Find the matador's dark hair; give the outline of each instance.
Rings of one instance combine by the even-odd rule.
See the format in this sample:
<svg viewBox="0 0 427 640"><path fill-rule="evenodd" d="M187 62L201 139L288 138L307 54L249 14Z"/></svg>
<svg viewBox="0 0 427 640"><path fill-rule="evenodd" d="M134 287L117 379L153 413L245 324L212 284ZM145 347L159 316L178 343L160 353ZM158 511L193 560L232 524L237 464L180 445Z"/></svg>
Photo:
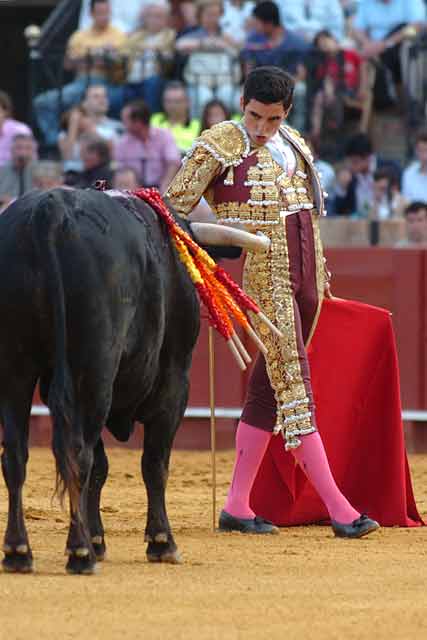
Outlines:
<svg viewBox="0 0 427 640"><path fill-rule="evenodd" d="M252 99L256 100L265 104L272 104L281 102L286 111L292 103L295 82L292 76L279 67L271 66L262 66L256 68L248 74L244 85L243 96L244 106Z"/></svg>

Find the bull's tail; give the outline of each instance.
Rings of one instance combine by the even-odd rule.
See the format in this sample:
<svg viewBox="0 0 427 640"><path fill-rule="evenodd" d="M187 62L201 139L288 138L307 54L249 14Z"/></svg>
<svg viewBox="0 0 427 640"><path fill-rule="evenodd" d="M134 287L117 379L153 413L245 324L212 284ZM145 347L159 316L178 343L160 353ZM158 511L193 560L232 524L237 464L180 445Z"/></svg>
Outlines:
<svg viewBox="0 0 427 640"><path fill-rule="evenodd" d="M59 497L62 505L66 492L68 491L73 512L78 515L79 477L77 455L77 445L73 428L74 414L74 392L72 378L67 358L66 306L62 272L57 250L57 239L59 234L64 233L67 222L67 213L63 199L59 190L43 195L32 217L33 236L48 294L48 300L52 313L54 332L54 360L53 373L49 389L48 404L53 420L53 445L56 461L56 487L55 492Z"/></svg>

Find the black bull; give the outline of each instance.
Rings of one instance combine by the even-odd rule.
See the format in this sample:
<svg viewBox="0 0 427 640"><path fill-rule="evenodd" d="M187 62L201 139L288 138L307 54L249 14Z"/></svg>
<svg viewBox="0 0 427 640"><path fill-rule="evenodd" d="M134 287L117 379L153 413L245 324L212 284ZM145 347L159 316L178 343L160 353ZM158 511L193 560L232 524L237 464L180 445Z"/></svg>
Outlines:
<svg viewBox="0 0 427 640"><path fill-rule="evenodd" d="M32 555L24 520L22 494L28 456L28 431L33 392L38 379L43 400L49 407L53 420L53 444L59 489L70 496L70 526L66 547L68 555L67 571L74 573L90 573L105 551L104 532L99 510L100 494L109 471L101 435L104 424L118 440L127 441L136 421L144 423L144 448L141 467L149 501L145 534L148 560L177 562L178 554L166 513L165 494L171 446L187 403L191 357L199 329L199 305L195 290L176 253L168 233L151 208L139 199L113 198L99 191L56 189L47 193L33 192L14 203L0 218L0 415L3 428L2 468L9 495L9 512L4 544L4 569L11 571L31 571Z"/></svg>

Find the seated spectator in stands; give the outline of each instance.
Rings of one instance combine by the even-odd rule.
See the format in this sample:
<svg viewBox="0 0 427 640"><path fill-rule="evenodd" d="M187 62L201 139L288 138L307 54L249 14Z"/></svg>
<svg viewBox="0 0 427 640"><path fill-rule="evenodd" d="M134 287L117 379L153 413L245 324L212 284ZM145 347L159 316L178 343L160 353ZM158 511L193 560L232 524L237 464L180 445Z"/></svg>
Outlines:
<svg viewBox="0 0 427 640"><path fill-rule="evenodd" d="M12 118L13 107L11 99L7 93L0 91L0 167L3 166L10 161L12 156L11 151L14 137L18 134L23 134L32 135L31 129L27 125Z"/></svg>
<svg viewBox="0 0 427 640"><path fill-rule="evenodd" d="M312 42L317 32L328 29L339 43L344 39L345 29L344 11L340 0L287 0L280 5L280 11L281 19L288 28L308 42Z"/></svg>
<svg viewBox="0 0 427 640"><path fill-rule="evenodd" d="M190 148L195 138L199 135L200 123L198 119L191 118L190 111L189 98L184 84L178 81L172 81L166 85L162 98L163 106L163 112L154 114L151 118L151 125L167 129L172 133L176 144L182 154L185 154Z"/></svg>
<svg viewBox="0 0 427 640"><path fill-rule="evenodd" d="M132 167L137 174L140 186L151 187L157 187L163 193L178 170L181 164L181 155L172 135L168 130L150 126L150 111L147 105L142 101L135 101L124 107L122 114L122 119L126 132L114 145L114 159L119 167Z"/></svg>
<svg viewBox="0 0 427 640"><path fill-rule="evenodd" d="M107 117L109 109L109 101L106 87L102 85L91 85L86 90L85 96L82 105L84 112L93 124L94 132L106 140L111 141L124 132L122 121Z"/></svg>
<svg viewBox="0 0 427 640"><path fill-rule="evenodd" d="M96 135L87 135L82 139L81 146L81 155L83 166L83 170L79 175L75 186L81 188L88 188L93 186L99 180L105 180L110 188L111 186L113 173L111 167L111 151L110 144L105 140Z"/></svg>
<svg viewBox="0 0 427 640"><path fill-rule="evenodd" d="M298 78L304 78L304 66L305 57L310 47L303 38L296 34L281 23L279 9L276 3L269 0L265 0L257 4L253 11L254 29L248 36L241 56L245 60L247 71L256 66L267 65L273 65L283 67L290 73Z"/></svg>
<svg viewBox="0 0 427 640"><path fill-rule="evenodd" d="M77 179L78 175L83 169L83 165L81 157L81 143L83 138L88 135L95 135L96 133L93 120L89 117L81 105L73 108L68 111L61 116L62 125L62 129L58 137L58 146L63 165L63 169L65 177L65 183L70 186L74 185Z"/></svg>
<svg viewBox="0 0 427 640"><path fill-rule="evenodd" d="M317 140L308 136L304 139L312 152L315 166L318 172L324 191L328 194L327 207L327 211L328 215L332 215L333 212L331 208L331 200L334 188L335 188L336 176L334 167L330 163L320 158L319 146Z"/></svg>
<svg viewBox="0 0 427 640"><path fill-rule="evenodd" d="M392 186L392 176L388 169L379 169L374 172L373 176L372 199L368 205L367 218L373 220L382 220L401 217L406 204L406 202L398 191L393 191Z"/></svg>
<svg viewBox="0 0 427 640"><path fill-rule="evenodd" d="M406 239L399 241L396 246L401 247L423 245L427 245L427 202L423 201L414 201L407 206L404 213L406 221L406 231L407 235Z"/></svg>
<svg viewBox="0 0 427 640"><path fill-rule="evenodd" d="M415 154L416 160L403 171L402 178L402 193L409 201L414 200L419 200L423 201L427 200L427 130L423 130L417 134L415 142Z"/></svg>
<svg viewBox="0 0 427 640"><path fill-rule="evenodd" d="M141 11L146 4L152 2L152 0L110 0L111 10L111 24L125 33L130 33L135 31L140 27L141 19ZM91 25L91 0L82 0L82 4L79 21L79 30L88 29Z"/></svg>
<svg viewBox="0 0 427 640"><path fill-rule="evenodd" d="M224 121L230 119L231 115L225 104L221 101L215 99L208 102L205 106L202 114L200 128L200 133L206 129L208 129L214 125Z"/></svg>
<svg viewBox="0 0 427 640"><path fill-rule="evenodd" d="M350 176L349 180L337 180L334 209L337 215L353 215L366 217L373 198L373 176L376 169L387 168L394 177L400 182L400 167L396 162L380 158L375 154L369 137L360 132L349 139L345 149L345 157Z"/></svg>
<svg viewBox="0 0 427 640"><path fill-rule="evenodd" d="M59 130L60 106L66 110L82 101L86 89L89 84L103 84L109 86L112 79L111 75L120 63L119 51L125 40L125 34L110 24L110 5L109 0L91 0L92 25L89 29L75 32L68 41L64 67L70 70L76 71L76 79L60 89L52 89L35 97L34 108L38 126L44 137L44 141L49 147L56 144Z"/></svg>
<svg viewBox="0 0 427 640"><path fill-rule="evenodd" d="M23 133L15 135L13 139L11 151L11 160L0 168L0 206L6 206L18 197L23 195L33 188L32 175L32 170L35 159L35 141L32 135Z"/></svg>
<svg viewBox="0 0 427 640"><path fill-rule="evenodd" d="M248 25L250 24L255 2L244 0L224 0L223 7L223 13L220 22L223 34L231 38L240 45L243 45L248 34Z"/></svg>
<svg viewBox="0 0 427 640"><path fill-rule="evenodd" d="M311 116L311 137L319 139L322 131L337 131L341 128L348 111L356 110L359 115L368 91L368 79L366 65L356 51L341 47L336 39L329 30L323 30L316 34L313 43L315 50L316 65L314 71L315 76L312 80L314 87L314 95Z"/></svg>
<svg viewBox="0 0 427 640"><path fill-rule="evenodd" d="M165 1L148 3L143 10L143 24L142 28L130 36L123 45L121 51L128 59L128 65L129 71L127 77L126 85L123 90L120 107L132 100L142 98L152 112L161 111L161 96L164 84L163 75L166 70L167 65L171 65L173 58L175 42L175 31L169 27L170 12L169 6ZM115 112L119 106L115 99Z"/></svg>
<svg viewBox="0 0 427 640"><path fill-rule="evenodd" d="M360 0L356 14L353 21L353 35L361 49L361 55L366 59L373 59L380 63L377 69L377 75L374 90L374 103L377 108L387 107L397 102L396 89L399 91L402 84L402 74L399 51L401 44L405 38L416 33L422 23L426 21L426 7L423 0Z"/></svg>
<svg viewBox="0 0 427 640"><path fill-rule="evenodd" d="M132 191L137 190L139 186L137 172L136 174L135 170L129 167L123 167L123 168L115 170L113 174L112 183L113 189L127 191Z"/></svg>
<svg viewBox="0 0 427 640"><path fill-rule="evenodd" d="M61 187L64 183L64 177L61 164L60 163L47 160L42 160L35 163L32 169L32 178L33 188L44 190L52 189L57 187Z"/></svg>
<svg viewBox="0 0 427 640"><path fill-rule="evenodd" d="M177 8L178 12L177 18L179 25L179 29L177 32L177 39L192 32L197 30L199 27L197 16L197 8L195 2L192 0L184 0L179 3Z"/></svg>
<svg viewBox="0 0 427 640"><path fill-rule="evenodd" d="M244 60L245 74L256 66L267 65L274 65L283 68L295 77L295 84L293 100L293 108L290 113L288 119L289 124L304 132L306 130L307 116L306 81L306 73L305 64L310 46L303 38L296 34L281 23L279 9L276 3L269 0L265 0L256 5L252 13L254 30L249 34L240 57Z"/></svg>
<svg viewBox="0 0 427 640"><path fill-rule="evenodd" d="M83 170L83 166L80 153L80 139L87 134L97 135L111 142L123 132L123 124L119 121L107 117L108 107L108 99L106 88L102 85L92 85L88 87L82 104L71 109L61 117L63 128L58 137L58 145L63 163L63 168L65 175L65 182L70 186L74 184L78 173Z"/></svg>
<svg viewBox="0 0 427 640"><path fill-rule="evenodd" d="M220 99L231 109L238 107L239 92L237 87L241 78L240 64L237 57L239 49L238 43L231 37L223 34L220 23L223 7L221 0L199 0L197 5L199 28L177 39L176 46L177 52L188 56L184 68L183 77L188 86L192 113L193 117L199 117L205 103L215 97Z"/></svg>

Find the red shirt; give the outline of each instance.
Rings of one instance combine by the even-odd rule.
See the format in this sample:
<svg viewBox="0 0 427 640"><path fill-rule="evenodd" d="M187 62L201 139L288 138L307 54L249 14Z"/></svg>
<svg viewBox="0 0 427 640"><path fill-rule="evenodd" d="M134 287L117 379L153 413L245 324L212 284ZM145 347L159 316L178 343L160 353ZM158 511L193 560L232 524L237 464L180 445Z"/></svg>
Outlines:
<svg viewBox="0 0 427 640"><path fill-rule="evenodd" d="M337 86L341 79L345 88L352 91L356 91L359 87L360 77L360 70L362 62L361 56L356 52L352 50L342 50L341 55L331 56L327 56L319 66L317 70L317 79L321 80L329 76ZM343 64L343 70L340 69L341 63Z"/></svg>

